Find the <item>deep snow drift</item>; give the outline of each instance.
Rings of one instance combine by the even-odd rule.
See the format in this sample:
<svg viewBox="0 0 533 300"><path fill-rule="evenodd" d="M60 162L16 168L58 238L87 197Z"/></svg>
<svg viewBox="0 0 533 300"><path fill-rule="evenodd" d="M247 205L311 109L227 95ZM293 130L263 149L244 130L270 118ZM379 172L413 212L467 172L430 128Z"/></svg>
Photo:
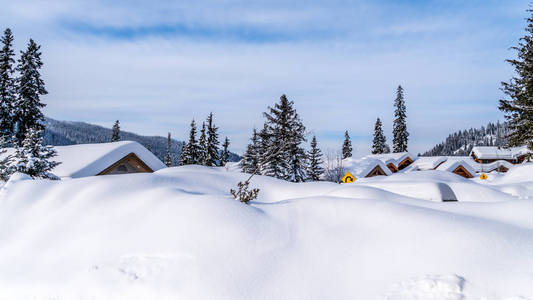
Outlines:
<svg viewBox="0 0 533 300"><path fill-rule="evenodd" d="M0 190L0 299L365 299L533 299L533 178L533 164L514 168L505 175L489 174L489 180L465 179L453 174L437 171L423 171L364 179L345 185L324 182L295 184L264 177L254 177L250 185L261 189L259 199L247 206L230 197L229 190L248 175L217 168L192 166L163 169L153 174L114 175L56 181L30 180L18 175ZM460 202L430 202L431 184L446 183L454 192Z"/></svg>

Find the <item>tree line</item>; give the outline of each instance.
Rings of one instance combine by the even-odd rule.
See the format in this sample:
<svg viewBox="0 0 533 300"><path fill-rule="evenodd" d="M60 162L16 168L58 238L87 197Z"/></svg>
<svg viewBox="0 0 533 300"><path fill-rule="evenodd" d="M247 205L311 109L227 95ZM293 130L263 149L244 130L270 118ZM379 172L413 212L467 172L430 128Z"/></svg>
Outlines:
<svg viewBox="0 0 533 300"><path fill-rule="evenodd" d="M253 129L251 138L240 164L241 170L246 173L264 175L273 177L293 182L315 181L320 180L323 174L328 173L328 167L324 168L324 158L322 152L319 148L316 136L312 136L308 152L303 146L307 139L306 129L294 106L294 102L289 100L286 95L282 95L277 103L262 114L265 120L262 130ZM395 115L393 135L393 152L407 152L408 136L406 121L406 109L403 88L399 86L394 104L395 108ZM390 148L386 143L386 139L382 129L382 124L379 117L376 122L372 150L373 154L390 153ZM342 159L352 157L353 148L348 131L345 131L345 138L341 147Z"/></svg>

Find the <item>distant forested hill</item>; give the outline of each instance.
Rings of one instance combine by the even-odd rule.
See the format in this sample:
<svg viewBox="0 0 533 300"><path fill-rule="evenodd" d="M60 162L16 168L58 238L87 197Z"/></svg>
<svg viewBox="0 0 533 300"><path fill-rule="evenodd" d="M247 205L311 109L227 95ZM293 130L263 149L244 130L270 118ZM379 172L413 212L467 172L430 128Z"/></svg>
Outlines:
<svg viewBox="0 0 533 300"><path fill-rule="evenodd" d="M81 122L61 121L55 120L50 118L46 118L45 123L46 127L44 135L44 143L47 145L68 145L88 143L96 143L111 142L112 130L101 126ZM125 131L121 131L121 139L135 141L140 143L154 153L157 157L163 161L166 150L167 142L167 138L160 136L143 136L133 133ZM179 160L179 156L181 152L182 142L172 139L171 142L171 149L173 165L177 165ZM234 153L230 153L230 161L237 161L241 158Z"/></svg>
<svg viewBox="0 0 533 300"><path fill-rule="evenodd" d="M508 132L506 124L497 122L496 124L492 123L477 129L472 127L468 130L459 131L449 135L444 142L437 145L430 150L422 154L422 156L466 156L470 154L471 149L475 146L505 146L507 142L505 138Z"/></svg>

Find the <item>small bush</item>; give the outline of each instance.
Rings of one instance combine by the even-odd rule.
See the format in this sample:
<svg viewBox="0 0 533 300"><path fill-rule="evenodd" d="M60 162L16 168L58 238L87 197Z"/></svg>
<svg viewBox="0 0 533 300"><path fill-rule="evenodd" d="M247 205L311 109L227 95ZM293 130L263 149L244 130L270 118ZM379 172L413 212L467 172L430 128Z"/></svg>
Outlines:
<svg viewBox="0 0 533 300"><path fill-rule="evenodd" d="M249 201L257 199L259 193L259 189L255 188L251 190L249 190L249 183L250 182L246 181L244 182L240 182L237 184L238 188L238 191L231 189L230 192L235 199L247 204L249 203Z"/></svg>

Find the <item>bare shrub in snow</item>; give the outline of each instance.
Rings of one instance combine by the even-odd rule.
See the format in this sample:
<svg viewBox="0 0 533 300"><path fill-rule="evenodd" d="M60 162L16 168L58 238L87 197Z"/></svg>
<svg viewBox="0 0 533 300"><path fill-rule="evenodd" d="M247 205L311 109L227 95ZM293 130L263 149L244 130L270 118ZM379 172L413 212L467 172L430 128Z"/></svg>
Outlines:
<svg viewBox="0 0 533 300"><path fill-rule="evenodd" d="M238 191L231 189L230 192L234 198L240 201L241 202L248 204L250 202L249 201L257 199L259 193L259 189L257 188L256 188L249 190L249 181L244 181L246 182L241 182L237 183Z"/></svg>
<svg viewBox="0 0 533 300"><path fill-rule="evenodd" d="M333 182L340 183L342 178L345 174L347 170L343 167L342 158L342 154L338 153L339 152L329 151L326 157L326 161L324 171L324 180Z"/></svg>

